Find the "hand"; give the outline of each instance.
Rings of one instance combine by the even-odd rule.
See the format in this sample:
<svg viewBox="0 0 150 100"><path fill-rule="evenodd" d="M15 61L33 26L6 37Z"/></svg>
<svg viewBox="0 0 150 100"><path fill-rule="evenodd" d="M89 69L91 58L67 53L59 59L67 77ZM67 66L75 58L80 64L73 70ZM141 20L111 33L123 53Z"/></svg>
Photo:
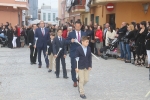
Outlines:
<svg viewBox="0 0 150 100"><path fill-rule="evenodd" d="M75 39L71 39L72 44L74 41L75 43Z"/></svg>
<svg viewBox="0 0 150 100"><path fill-rule="evenodd" d="M46 52L46 55L48 55L48 52Z"/></svg>
<svg viewBox="0 0 150 100"><path fill-rule="evenodd" d="M78 73L79 70L77 68L74 70Z"/></svg>
<svg viewBox="0 0 150 100"><path fill-rule="evenodd" d="M64 58L66 58L66 55L64 55Z"/></svg>
<svg viewBox="0 0 150 100"><path fill-rule="evenodd" d="M54 55L55 58L57 58L57 55Z"/></svg>
<svg viewBox="0 0 150 100"><path fill-rule="evenodd" d="M30 48L30 44L28 47Z"/></svg>
<svg viewBox="0 0 150 100"><path fill-rule="evenodd" d="M140 32L140 34L144 32L144 29L141 29Z"/></svg>
<svg viewBox="0 0 150 100"><path fill-rule="evenodd" d="M93 43L96 41L92 40L90 41Z"/></svg>
<svg viewBox="0 0 150 100"><path fill-rule="evenodd" d="M34 47L35 48L36 48L35 44Z"/></svg>
<svg viewBox="0 0 150 100"><path fill-rule="evenodd" d="M88 70L91 70L93 68L89 67Z"/></svg>
<svg viewBox="0 0 150 100"><path fill-rule="evenodd" d="M98 39L98 37L95 37L95 39Z"/></svg>

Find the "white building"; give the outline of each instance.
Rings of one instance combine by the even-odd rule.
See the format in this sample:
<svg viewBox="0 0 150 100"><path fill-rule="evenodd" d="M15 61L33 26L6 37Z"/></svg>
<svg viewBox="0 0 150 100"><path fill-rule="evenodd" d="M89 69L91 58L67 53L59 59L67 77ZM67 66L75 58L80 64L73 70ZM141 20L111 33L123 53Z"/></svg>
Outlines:
<svg viewBox="0 0 150 100"><path fill-rule="evenodd" d="M58 21L56 19L58 16L58 9L56 8L51 8L51 6L49 6L43 5L41 8L41 20L42 20L47 23L56 24L58 24Z"/></svg>

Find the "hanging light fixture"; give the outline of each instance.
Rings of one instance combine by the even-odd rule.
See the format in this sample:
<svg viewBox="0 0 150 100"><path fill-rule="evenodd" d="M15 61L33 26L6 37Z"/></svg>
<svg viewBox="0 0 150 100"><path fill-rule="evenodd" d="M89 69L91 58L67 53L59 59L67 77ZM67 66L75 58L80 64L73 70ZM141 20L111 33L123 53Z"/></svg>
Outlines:
<svg viewBox="0 0 150 100"><path fill-rule="evenodd" d="M148 12L149 7L149 3L144 3L143 6L145 14Z"/></svg>

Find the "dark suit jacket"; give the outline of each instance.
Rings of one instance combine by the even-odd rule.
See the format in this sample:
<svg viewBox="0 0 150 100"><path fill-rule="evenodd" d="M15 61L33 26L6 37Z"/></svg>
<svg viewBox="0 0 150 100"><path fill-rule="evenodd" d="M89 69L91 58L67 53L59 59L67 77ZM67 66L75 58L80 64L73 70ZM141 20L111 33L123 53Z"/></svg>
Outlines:
<svg viewBox="0 0 150 100"><path fill-rule="evenodd" d="M28 38L29 44L30 42L33 47L35 39L33 30L32 29L29 31Z"/></svg>
<svg viewBox="0 0 150 100"><path fill-rule="evenodd" d="M50 54L53 53L53 44L52 46L53 40L51 43L51 40L48 40L47 45L49 46L48 51L48 55L52 55Z"/></svg>
<svg viewBox="0 0 150 100"><path fill-rule="evenodd" d="M47 28L43 28L45 29L45 35L43 36L41 29L42 28L37 28L35 32L35 37L37 37L38 38L36 46L37 48L40 47L41 48L42 47L46 48L47 46L47 42L50 38L49 31Z"/></svg>
<svg viewBox="0 0 150 100"><path fill-rule="evenodd" d="M70 32L66 40L66 43L69 44L70 44L70 57L75 57L75 52L77 47L80 46L80 45L76 43L72 43L71 40L72 39L78 38L76 37L76 33L77 32L73 31L71 32ZM86 36L86 33L81 31L81 37L84 36Z"/></svg>
<svg viewBox="0 0 150 100"><path fill-rule="evenodd" d="M63 48L62 49L59 54L66 55L67 55L66 49L66 45L65 40L63 37L61 43L60 40L59 41L58 36L54 38L53 43L53 54L56 55L57 55L57 54L59 50L59 48Z"/></svg>
<svg viewBox="0 0 150 100"><path fill-rule="evenodd" d="M149 32L146 37L147 42L146 43L146 50L150 50L150 32Z"/></svg>
<svg viewBox="0 0 150 100"><path fill-rule="evenodd" d="M79 69L86 69L84 68L89 69L87 68L92 67L92 62L91 49L90 47L87 47L87 51L86 56L85 56L82 46L79 46L76 50L75 57L79 57L78 68ZM76 64L77 64L77 63L76 62ZM76 66L77 68L77 65Z"/></svg>

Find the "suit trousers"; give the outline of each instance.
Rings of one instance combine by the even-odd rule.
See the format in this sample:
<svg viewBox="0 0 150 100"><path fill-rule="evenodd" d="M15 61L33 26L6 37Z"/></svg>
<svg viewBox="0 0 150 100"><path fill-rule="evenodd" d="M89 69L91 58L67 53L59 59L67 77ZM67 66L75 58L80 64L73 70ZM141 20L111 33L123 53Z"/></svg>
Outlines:
<svg viewBox="0 0 150 100"><path fill-rule="evenodd" d="M54 61L54 57L52 53L51 54L50 56L49 54L49 69L52 70L53 68L54 65L54 71L56 71L56 61Z"/></svg>
<svg viewBox="0 0 150 100"><path fill-rule="evenodd" d="M46 47L37 47L37 51L38 51L38 61L40 66L42 65L42 61L41 61L41 52L43 51L43 55L44 55L45 61L46 62L46 66L49 66L49 61L48 61L48 57L46 57L46 51L47 51L47 48ZM45 57L46 57L46 58Z"/></svg>
<svg viewBox="0 0 150 100"><path fill-rule="evenodd" d="M149 66L150 64L150 50L147 50L148 62Z"/></svg>
<svg viewBox="0 0 150 100"><path fill-rule="evenodd" d="M63 72L63 76L66 77L67 76L66 65L64 55L60 54L59 54L56 59L56 76L59 76L60 72L60 58L61 60Z"/></svg>
<svg viewBox="0 0 150 100"><path fill-rule="evenodd" d="M89 80L89 69L88 71L85 67L85 69L79 69L78 73L79 77L79 88L80 94L84 94L84 86Z"/></svg>
<svg viewBox="0 0 150 100"><path fill-rule="evenodd" d="M71 73L73 82L77 82L76 74L75 69L75 65L76 61L74 57L71 57Z"/></svg>
<svg viewBox="0 0 150 100"><path fill-rule="evenodd" d="M35 63L37 58L37 49L35 49L35 53L34 51L34 47L32 46L30 46L30 61L31 63ZM34 52L34 56L33 53L33 51Z"/></svg>

